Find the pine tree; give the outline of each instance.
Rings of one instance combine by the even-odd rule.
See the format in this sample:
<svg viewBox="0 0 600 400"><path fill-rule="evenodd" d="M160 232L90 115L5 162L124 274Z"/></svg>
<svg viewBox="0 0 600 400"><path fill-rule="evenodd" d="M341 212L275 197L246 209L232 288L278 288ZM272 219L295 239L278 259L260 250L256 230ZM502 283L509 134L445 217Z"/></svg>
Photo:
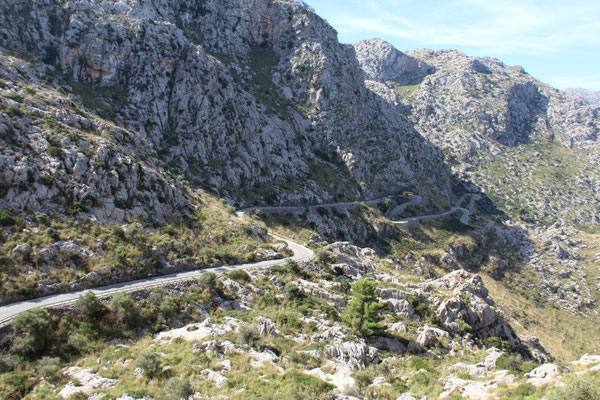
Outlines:
<svg viewBox="0 0 600 400"><path fill-rule="evenodd" d="M359 336L366 337L383 333L385 327L380 323L383 318L381 312L385 305L378 301L375 291L376 289L376 283L365 278L361 278L352 285L353 297L342 316L344 322L352 327L353 331Z"/></svg>

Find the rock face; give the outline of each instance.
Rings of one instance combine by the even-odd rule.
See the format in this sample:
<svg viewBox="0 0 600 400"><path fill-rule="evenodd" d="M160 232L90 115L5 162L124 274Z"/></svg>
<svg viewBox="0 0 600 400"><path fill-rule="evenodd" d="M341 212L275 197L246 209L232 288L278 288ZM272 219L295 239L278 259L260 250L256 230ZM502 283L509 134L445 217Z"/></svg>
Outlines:
<svg viewBox="0 0 600 400"><path fill-rule="evenodd" d="M582 98L591 104L600 104L600 91L591 91L586 89L580 88L568 88L564 91L570 95Z"/></svg>
<svg viewBox="0 0 600 400"><path fill-rule="evenodd" d="M68 398L79 393L82 393L88 395L97 389L105 389L117 385L117 380L102 377L98 375L90 368L82 369L78 367L70 367L64 373L64 375L75 380L78 383L69 382L58 394L63 398Z"/></svg>
<svg viewBox="0 0 600 400"><path fill-rule="evenodd" d="M376 348L369 346L362 342L345 342L334 346L327 346L326 349L330 357L335 359L340 362L357 369L363 369L368 365L377 361L379 356Z"/></svg>
<svg viewBox="0 0 600 400"><path fill-rule="evenodd" d="M454 296L439 302L435 312L440 321L440 325L449 332L458 333L466 330L479 337L484 338L495 336L507 341L514 347L518 347L521 343L514 329L507 323L501 310L496 308L486 289L480 276L471 274L463 270L457 270L438 279L423 284L423 291L428 292L435 288L439 289L443 288L451 292Z"/></svg>
<svg viewBox="0 0 600 400"><path fill-rule="evenodd" d="M597 204L600 199L595 165L598 161L600 122L600 105L588 102L580 97L556 90L530 76L520 67L508 66L496 59L469 57L455 50L418 50L402 54L387 43L376 39L357 43L354 47L366 77L367 87L390 103L400 105L420 133L443 150L455 171L487 192L501 206L515 217L523 217L517 213L525 208L528 219L554 218L567 216L578 223L598 223ZM394 77L421 71L419 80L394 79ZM566 191L577 181L577 196L555 196ZM548 180L540 179L538 172L546 174L556 171L556 179ZM497 169L490 171L489 165L493 162ZM570 168L561 168L559 163L565 163ZM424 70L416 66L430 66Z"/></svg>
<svg viewBox="0 0 600 400"><path fill-rule="evenodd" d="M252 191L272 203L318 201L336 196L349 197L369 196L410 187L423 194L432 190L452 196L452 178L441 153L423 138L394 106L368 90L353 49L338 42L335 30L302 4L264 0L199 1L194 8L187 3L122 1L76 2L10 0L0 4L0 49L13 56L2 56L3 95L0 108L20 106L24 113L0 114L2 141L0 185L11 189L0 195L0 207L32 212L54 209L66 213L73 204L81 205L99 220L120 220L148 215L158 219L167 214L184 211L195 205L180 182L170 179L177 173L196 185L213 189L244 204L246 192ZM50 100L43 102L16 84L18 80L39 90L39 95ZM331 176L344 176L347 184L339 189L329 187ZM286 189L285 181L298 182L298 189ZM25 54L36 61L29 63L18 57ZM315 177L316 169L330 173ZM62 87L61 92L53 92L49 87Z"/></svg>
<svg viewBox="0 0 600 400"><path fill-rule="evenodd" d="M405 86L420 84L426 76L434 72L434 68L422 61L404 54L387 42L380 39L372 39L359 42L355 45L358 60L366 75L366 79L383 82L392 81L400 85Z"/></svg>

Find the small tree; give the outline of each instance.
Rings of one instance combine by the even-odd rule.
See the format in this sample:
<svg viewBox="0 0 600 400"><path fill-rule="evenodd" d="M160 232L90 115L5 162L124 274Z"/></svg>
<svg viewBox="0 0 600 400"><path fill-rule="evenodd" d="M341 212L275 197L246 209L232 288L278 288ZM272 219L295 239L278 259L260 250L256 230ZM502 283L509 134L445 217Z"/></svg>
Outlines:
<svg viewBox="0 0 600 400"><path fill-rule="evenodd" d="M150 379L156 377L161 370L161 358L159 354L154 351L150 350L146 350L140 353L135 362L135 366L142 369L145 376Z"/></svg>
<svg viewBox="0 0 600 400"><path fill-rule="evenodd" d="M106 308L95 295L92 291L88 291L81 295L76 302L76 306L78 311L86 320L90 321L94 321L99 318L103 316L106 312Z"/></svg>
<svg viewBox="0 0 600 400"><path fill-rule="evenodd" d="M78 332L76 332L68 336L67 345L74 349L79 353L83 353L87 350L89 346L89 342L87 338L82 334Z"/></svg>
<svg viewBox="0 0 600 400"><path fill-rule="evenodd" d="M56 380L60 375L61 368L60 365L60 358L44 357L38 362L37 370L40 376L47 380L52 381Z"/></svg>
<svg viewBox="0 0 600 400"><path fill-rule="evenodd" d="M129 327L135 326L140 320L140 315L136 305L129 295L122 292L119 292L114 294L114 295L110 302L109 307L116 320L121 323Z"/></svg>
<svg viewBox="0 0 600 400"><path fill-rule="evenodd" d="M28 355L33 355L45 349L48 335L48 330L50 323L50 314L45 309L37 308L26 311L16 316L12 321L13 335L13 339L11 349L13 353Z"/></svg>
<svg viewBox="0 0 600 400"><path fill-rule="evenodd" d="M167 400L176 400L187 399L193 392L189 380L184 378L172 377L174 378L169 379L166 384L162 391L162 399Z"/></svg>
<svg viewBox="0 0 600 400"><path fill-rule="evenodd" d="M379 323L382 319L381 312L385 305L378 301L375 293L376 287L375 283L365 278L361 278L352 285L352 291L353 295L352 300L342 315L343 321L350 326L357 335L365 337L383 333L385 327Z"/></svg>

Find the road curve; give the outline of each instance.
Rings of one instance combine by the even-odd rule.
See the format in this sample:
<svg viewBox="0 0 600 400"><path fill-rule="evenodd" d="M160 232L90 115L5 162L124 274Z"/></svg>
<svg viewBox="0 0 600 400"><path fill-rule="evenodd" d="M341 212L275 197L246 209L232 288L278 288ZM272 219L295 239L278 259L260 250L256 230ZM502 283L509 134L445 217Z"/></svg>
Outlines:
<svg viewBox="0 0 600 400"><path fill-rule="evenodd" d="M276 239L286 242L288 246L293 252L293 256L285 259L272 260L243 264L224 266L177 273L132 281L90 289L67 293L53 295L0 306L0 326L7 324L16 315L24 311L37 307L42 307L46 308L74 302L83 294L89 290L99 297L107 296L119 292L128 292L160 286L170 283L179 282L196 279L203 274L210 272L219 274L236 270L242 270L286 264L287 260L300 261L314 257L314 252L308 248L285 238L275 235L270 235Z"/></svg>
<svg viewBox="0 0 600 400"><path fill-rule="evenodd" d="M0 306L0 326L7 324L16 315L24 311L37 307L51 307L75 302L84 292L91 291L99 297L107 296L119 292L129 292L147 288L158 287L166 284L196 279L204 273L211 272L219 274L235 270L242 270L284 264L288 259L278 259L251 263L217 267L178 273L126 282L90 289L67 293L53 295ZM418 195L412 196L410 200L396 207L386 215L390 222L407 228L413 224L446 216L458 211L463 212L459 222L468 225L470 215L473 209L474 203L480 196L476 194L468 193L461 196L451 209L442 213L417 216L397 221L389 219L410 206L422 202L422 197ZM291 212L302 211L307 208L314 208L323 207L328 209L352 207L363 204L375 204L383 200L395 196L387 196L379 199L367 201L343 202L308 206L254 207L238 210L237 215L242 218L246 212L257 210L267 213L274 212ZM285 238L275 235L270 235L277 239L286 242L288 246L294 253L289 259L295 261L301 261L314 257L314 252L306 247ZM471 199L468 210L460 206L470 194Z"/></svg>
<svg viewBox="0 0 600 400"><path fill-rule="evenodd" d="M302 206L253 206L237 210L236 213L241 218L245 213L257 210L262 212L263 214L280 213L300 213L306 210L311 210L323 208L329 210L337 208L350 208L362 205L374 205L389 198L400 197L399 195L389 195L377 199L361 201L354 201L330 203ZM418 195L412 197L410 201L397 207L408 206L412 204L417 204L413 201L419 202L422 198Z"/></svg>

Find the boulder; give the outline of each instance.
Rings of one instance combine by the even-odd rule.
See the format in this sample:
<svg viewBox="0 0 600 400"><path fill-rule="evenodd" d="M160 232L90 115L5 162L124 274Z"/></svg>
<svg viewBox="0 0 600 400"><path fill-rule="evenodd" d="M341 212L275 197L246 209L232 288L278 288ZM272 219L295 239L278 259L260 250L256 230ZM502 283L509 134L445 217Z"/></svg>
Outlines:
<svg viewBox="0 0 600 400"><path fill-rule="evenodd" d="M361 370L372 363L379 361L379 354L377 349L369 346L362 342L344 342L338 345L326 346L326 351L330 357L335 359L340 362L348 365L353 368Z"/></svg>
<svg viewBox="0 0 600 400"><path fill-rule="evenodd" d="M256 320L258 325L259 334L264 337L271 336L275 336L277 333L277 329L276 331L275 325L269 318L261 317L263 316L258 316Z"/></svg>
<svg viewBox="0 0 600 400"><path fill-rule="evenodd" d="M528 377L527 382L535 386L541 386L553 383L560 379L562 374L570 370L566 367L562 367L554 364L548 363L540 366L534 369L530 372L524 376Z"/></svg>
<svg viewBox="0 0 600 400"><path fill-rule="evenodd" d="M105 378L98 375L90 368L83 369L78 367L70 367L65 370L64 375L72 379L78 383L71 381L59 392L59 396L63 398L67 398L78 393L82 393L88 395L98 389L106 389L115 386L119 382L115 379Z"/></svg>

